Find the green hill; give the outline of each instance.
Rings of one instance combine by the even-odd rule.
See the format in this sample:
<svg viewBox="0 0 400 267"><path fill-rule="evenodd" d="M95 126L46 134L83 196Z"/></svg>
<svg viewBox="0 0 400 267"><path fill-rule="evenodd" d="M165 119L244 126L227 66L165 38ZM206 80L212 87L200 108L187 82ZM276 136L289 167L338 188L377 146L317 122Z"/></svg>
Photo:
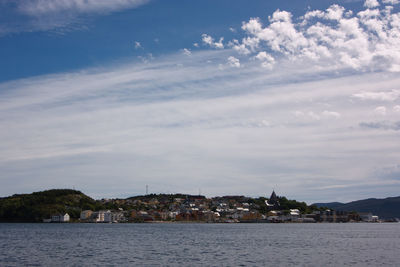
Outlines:
<svg viewBox="0 0 400 267"><path fill-rule="evenodd" d="M313 204L319 207L327 207L336 210L346 211L369 212L374 213L372 214L377 215L381 218L387 219L400 218L400 196L398 197L393 197L382 199L377 199L373 198L355 201L347 203L340 203L336 202L330 203L319 203Z"/></svg>
<svg viewBox="0 0 400 267"><path fill-rule="evenodd" d="M80 191L67 189L54 189L40 192L35 192L31 194L18 194L8 197L0 198L0 222L38 222L45 218L50 218L51 215L61 213L68 213L73 218L79 218L81 210L88 209L96 210L100 204Z"/></svg>

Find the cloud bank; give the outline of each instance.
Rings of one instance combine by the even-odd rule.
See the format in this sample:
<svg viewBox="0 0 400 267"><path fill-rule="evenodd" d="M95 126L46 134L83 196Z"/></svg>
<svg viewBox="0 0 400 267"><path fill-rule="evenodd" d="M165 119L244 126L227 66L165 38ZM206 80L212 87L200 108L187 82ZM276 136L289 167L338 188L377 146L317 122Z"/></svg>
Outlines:
<svg viewBox="0 0 400 267"><path fill-rule="evenodd" d="M396 170L388 174L400 161L399 124L400 105L399 92L400 77L396 71L399 35L396 20L399 16L379 1L379 10L371 7L375 4L369 0L365 12L373 12L382 31L373 31L362 21L363 13L354 15L339 6L332 6L325 11L309 11L296 24L291 14L284 11L277 11L268 18L269 24L265 27L259 19L251 19L241 27L247 35L241 40L232 40L229 45L221 38L214 38L206 34L200 37L204 45L216 48L203 51L184 49L178 53L149 61L76 72L34 77L0 84L0 145L1 195L53 187L76 187L95 197L122 196L144 193L145 185L150 185L150 192L176 192L197 193L199 188L207 195L242 194L255 196L266 195L274 188L291 198L301 199L309 202L337 200L344 201L374 196L378 197L398 194L400 182Z"/></svg>
<svg viewBox="0 0 400 267"><path fill-rule="evenodd" d="M372 191L386 194L399 187L399 180L373 176L377 169L398 163L399 158L397 98L389 101L381 95L394 93L400 82L400 77L391 73L354 73L350 75L329 74L312 64L301 68L288 61L278 61L280 67L266 72L256 60L251 64L236 66L237 61L225 62L232 50L192 52L190 56L180 53L146 63L137 63L105 69L91 69L80 72L45 76L4 83L0 85L0 119L1 123L0 168L2 172L2 194L19 191L21 184L33 191L47 187L77 187L94 196L125 196L142 192L147 183L153 192L181 192L196 193L199 188L208 195L234 194L264 195L274 188L290 196L310 201L345 197L357 190L360 197ZM385 114L375 113L376 107L385 107ZM375 97L360 98L366 92ZM342 189L340 193L334 190L338 185ZM362 184L364 191L356 187ZM221 69L220 64L228 66Z"/></svg>

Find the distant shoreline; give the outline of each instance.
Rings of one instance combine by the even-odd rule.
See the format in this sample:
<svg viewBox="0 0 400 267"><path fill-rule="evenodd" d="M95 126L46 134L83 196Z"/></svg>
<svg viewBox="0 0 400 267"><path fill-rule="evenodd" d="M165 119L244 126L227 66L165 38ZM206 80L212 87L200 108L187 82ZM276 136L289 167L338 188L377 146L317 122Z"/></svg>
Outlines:
<svg viewBox="0 0 400 267"><path fill-rule="evenodd" d="M304 202L288 199L283 196L277 196L274 190L269 197L262 197L254 198L241 195L208 198L201 195L177 194L150 194L122 199L108 199L94 200L80 191L68 189L52 189L30 194L18 194L4 198L0 198L0 221L8 223L156 223L319 223L323 222L336 223L343 223L364 221L369 222L392 222L399 221L400 215L395 208L400 201L400 197L390 198L383 200L370 200L360 201L362 205L357 206L340 203L318 203L314 205L308 205ZM364 209L365 205L368 205L369 209ZM382 204L388 202L387 207ZM376 209L378 203L380 208Z"/></svg>
<svg viewBox="0 0 400 267"><path fill-rule="evenodd" d="M396 224L400 222L392 221L367 222L362 221L346 222L306 222L308 223L300 222L215 222L193 221L160 221L138 222L120 222L116 223L100 222L66 222L62 223L56 222L52 222L48 223L44 222L10 222L2 221L0 224L30 224L63 225L76 224L99 225L115 225L124 224L122 225L131 224L386 224L391 223Z"/></svg>

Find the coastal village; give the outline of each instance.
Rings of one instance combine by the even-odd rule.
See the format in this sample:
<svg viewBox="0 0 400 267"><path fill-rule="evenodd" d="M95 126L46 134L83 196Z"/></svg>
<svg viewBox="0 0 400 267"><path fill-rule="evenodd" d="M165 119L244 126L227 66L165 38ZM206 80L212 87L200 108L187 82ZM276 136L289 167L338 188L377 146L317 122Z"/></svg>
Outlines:
<svg viewBox="0 0 400 267"><path fill-rule="evenodd" d="M270 198L262 198L257 200L242 196L231 196L207 198L205 196L183 195L179 197L170 195L148 195L144 197L140 197L121 200L122 199L102 199L101 201L104 205L113 207L113 209L103 210L84 210L80 212L80 218L72 220L68 213L62 214L56 214L47 219L42 220L45 222L68 222L99 223L126 223L157 222L193 222L216 223L310 223L325 222L336 223L359 222L380 222L379 218L371 213L362 213L338 211L312 206L308 206L303 202L289 201L285 198L277 197L276 193L273 191ZM288 202L283 205L283 201ZM130 209L123 208L128 206Z"/></svg>

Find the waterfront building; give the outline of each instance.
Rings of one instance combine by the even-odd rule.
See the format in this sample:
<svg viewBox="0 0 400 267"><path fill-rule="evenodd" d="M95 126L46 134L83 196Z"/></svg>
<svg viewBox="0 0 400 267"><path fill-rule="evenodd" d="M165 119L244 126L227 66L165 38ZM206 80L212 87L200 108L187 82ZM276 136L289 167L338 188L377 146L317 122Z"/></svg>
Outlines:
<svg viewBox="0 0 400 267"><path fill-rule="evenodd" d="M108 211L104 211L104 221L105 223L109 223L113 222L112 214L110 210L106 210Z"/></svg>
<svg viewBox="0 0 400 267"><path fill-rule="evenodd" d="M112 222L112 218L111 211L109 210L99 210L101 211L94 212L92 215L92 220L95 222Z"/></svg>
<svg viewBox="0 0 400 267"><path fill-rule="evenodd" d="M154 217L146 211L140 211L132 210L130 216L131 220L136 221L154 221Z"/></svg>
<svg viewBox="0 0 400 267"><path fill-rule="evenodd" d="M291 222L297 221L300 217L300 211L297 209L290 209L289 216L290 221L293 221Z"/></svg>
<svg viewBox="0 0 400 267"><path fill-rule="evenodd" d="M104 213L103 213L99 211L95 211L97 212L93 212L91 216L91 221L94 222L103 222L104 220Z"/></svg>
<svg viewBox="0 0 400 267"><path fill-rule="evenodd" d="M70 220L70 215L67 213L66 212L63 216L63 214L59 214L53 215L51 217L51 222L69 222Z"/></svg>
<svg viewBox="0 0 400 267"><path fill-rule="evenodd" d="M61 217L60 223L61 222L69 222L70 220L70 215L67 213L62 216Z"/></svg>
<svg viewBox="0 0 400 267"><path fill-rule="evenodd" d="M89 210L85 210L81 212L80 217L81 220L86 220L90 219L93 213L93 211Z"/></svg>
<svg viewBox="0 0 400 267"><path fill-rule="evenodd" d="M125 221L125 217L123 212L121 211L117 211L119 212L112 212L111 214L112 218L112 222L118 222Z"/></svg>
<svg viewBox="0 0 400 267"><path fill-rule="evenodd" d="M358 214L361 220L361 221L366 222L377 222L379 221L379 217L374 215L371 213L359 212Z"/></svg>
<svg viewBox="0 0 400 267"><path fill-rule="evenodd" d="M339 211L329 210L330 209L323 211L314 211L313 214L315 215L314 219L319 222L334 222L332 223L339 222L348 222L352 220L352 214L349 213L345 211Z"/></svg>
<svg viewBox="0 0 400 267"><path fill-rule="evenodd" d="M51 218L51 222L60 222L60 215L58 214L56 215L52 215Z"/></svg>

